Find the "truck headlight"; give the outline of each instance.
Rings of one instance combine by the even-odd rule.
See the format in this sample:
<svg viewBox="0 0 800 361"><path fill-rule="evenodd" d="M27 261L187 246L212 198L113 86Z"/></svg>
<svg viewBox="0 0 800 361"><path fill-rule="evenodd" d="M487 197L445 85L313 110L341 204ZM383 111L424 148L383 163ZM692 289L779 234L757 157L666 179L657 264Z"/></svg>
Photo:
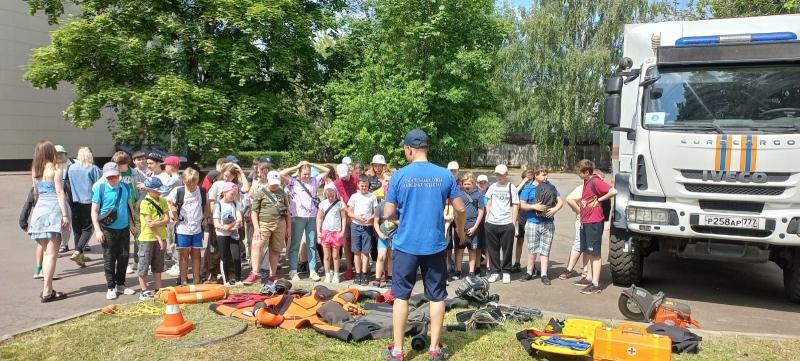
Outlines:
<svg viewBox="0 0 800 361"><path fill-rule="evenodd" d="M673 210L666 209L648 208L628 206L627 210L627 214L629 222L640 224L666 225L677 224L677 213ZM674 218L674 222L670 220Z"/></svg>

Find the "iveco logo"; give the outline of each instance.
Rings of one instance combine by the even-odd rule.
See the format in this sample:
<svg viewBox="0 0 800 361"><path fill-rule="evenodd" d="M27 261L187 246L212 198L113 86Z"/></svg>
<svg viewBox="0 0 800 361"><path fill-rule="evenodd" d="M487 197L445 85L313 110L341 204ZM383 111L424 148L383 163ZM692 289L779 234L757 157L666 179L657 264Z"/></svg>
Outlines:
<svg viewBox="0 0 800 361"><path fill-rule="evenodd" d="M752 172L754 173L746 172L724 171L716 171L704 170L702 174L702 180L705 181L729 182L752 183L767 183L767 177L766 173L760 172Z"/></svg>

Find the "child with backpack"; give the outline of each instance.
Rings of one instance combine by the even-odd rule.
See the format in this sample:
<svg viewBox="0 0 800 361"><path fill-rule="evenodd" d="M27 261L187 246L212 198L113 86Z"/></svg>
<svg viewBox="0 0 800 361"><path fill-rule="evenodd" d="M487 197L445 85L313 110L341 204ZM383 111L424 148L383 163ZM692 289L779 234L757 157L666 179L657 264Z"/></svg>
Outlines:
<svg viewBox="0 0 800 361"><path fill-rule="evenodd" d="M206 217L210 212L206 191L198 185L199 181L199 173L192 168L187 168L182 174L184 186L179 186L172 190L167 197L173 222L175 222L176 242L176 248L179 254L180 281L184 284L188 284L188 272L190 257L193 275L192 281L196 284L201 280L201 252L204 241L204 234L203 230L207 224Z"/></svg>
<svg viewBox="0 0 800 361"><path fill-rule="evenodd" d="M399 224L399 220L388 220L383 216L383 212L386 202L383 196L375 210L375 214L373 227L377 235L377 259L375 265L375 271L376 277L371 286L379 287L383 284L387 288L391 289L392 267L391 256L392 258L391 244ZM381 193L385 195L392 176L392 171L386 169L382 175L381 183L382 181Z"/></svg>
<svg viewBox="0 0 800 361"><path fill-rule="evenodd" d="M549 260L549 255L555 231L553 216L563 207L563 202L557 189L548 180L548 169L543 166L536 166L533 171L533 180L529 187L525 188L520 197L520 208L525 214L526 221L525 226L525 237L528 247L527 273L523 280L531 280L534 276L534 266L538 254L540 262L541 282L545 285L551 284L548 274Z"/></svg>
<svg viewBox="0 0 800 361"><path fill-rule="evenodd" d="M227 182L222 185L220 190L221 198L215 205L213 212L214 225L216 232L218 249L222 263L222 268L221 273L229 285L240 285L242 280L242 276L241 253L239 239L240 235L238 231L243 223L242 204L236 200L239 192L238 187L235 183ZM233 277L228 279L232 271Z"/></svg>
<svg viewBox="0 0 800 361"><path fill-rule="evenodd" d="M585 286L580 292L584 294L598 294L602 291L599 286L599 280L601 268L601 247L605 218L602 203L614 197L618 192L594 172L594 163L585 159L578 162L576 166L576 172L584 182L583 192L580 203L581 231L581 251L588 257L590 265L588 275L575 283L574 285Z"/></svg>
<svg viewBox="0 0 800 361"><path fill-rule="evenodd" d="M320 203L318 208L316 225L319 236L319 242L323 249L323 263L325 274L323 281L327 283L339 283L339 270L340 260L339 249L344 243L344 239L347 219L346 216L346 205L339 199L337 191L333 185L329 184L324 187L323 194L324 198ZM333 264L333 269L331 269L331 260Z"/></svg>
<svg viewBox="0 0 800 361"><path fill-rule="evenodd" d="M170 221L167 201L161 197L161 193L168 188L162 184L158 177L152 176L145 179L144 185L147 193L140 206L140 221L141 229L139 237L139 262L137 270L139 284L141 289L140 300L152 300L156 293L147 288L147 276L148 270L152 271L156 290L161 289L161 274L164 270L164 256L167 244L167 225Z"/></svg>

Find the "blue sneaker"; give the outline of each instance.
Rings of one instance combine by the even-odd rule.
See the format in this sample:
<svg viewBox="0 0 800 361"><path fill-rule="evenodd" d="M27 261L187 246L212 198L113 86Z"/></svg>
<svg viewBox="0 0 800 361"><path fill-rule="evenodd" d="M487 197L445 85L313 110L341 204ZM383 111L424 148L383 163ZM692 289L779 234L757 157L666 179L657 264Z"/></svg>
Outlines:
<svg viewBox="0 0 800 361"><path fill-rule="evenodd" d="M268 278L270 275L270 271L266 269L262 268L259 271L259 275L264 279Z"/></svg>

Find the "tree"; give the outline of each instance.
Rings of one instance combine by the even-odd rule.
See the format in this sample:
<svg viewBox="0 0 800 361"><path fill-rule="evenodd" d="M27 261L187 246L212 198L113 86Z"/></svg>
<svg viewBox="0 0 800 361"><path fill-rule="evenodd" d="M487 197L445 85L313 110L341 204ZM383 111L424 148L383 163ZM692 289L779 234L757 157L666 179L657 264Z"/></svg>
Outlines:
<svg viewBox="0 0 800 361"><path fill-rule="evenodd" d="M512 130L531 133L542 162L556 164L562 161L566 142L568 146L597 142L604 145L609 139L609 132L602 123L604 94L603 87L607 78L611 75L621 55L623 28L626 23L647 21L656 9L646 0L605 0L601 1L563 0L534 0L530 9L501 8L501 16L514 26L499 52L495 80L500 90L504 120Z"/></svg>
<svg viewBox="0 0 800 361"><path fill-rule="evenodd" d="M800 12L800 4L795 0L785 1L787 0L693 0L689 6L695 9L697 17L702 19L711 18L729 18L759 16L784 14Z"/></svg>
<svg viewBox="0 0 800 361"><path fill-rule="evenodd" d="M504 131L496 110L496 97L489 78L494 66L493 57L502 40L504 26L493 14L495 4L493 0L373 0L364 2L347 17L347 26L340 29L331 57L343 65L332 82L326 87L328 116L332 126L326 133L326 141L340 156L348 155L367 160L375 153L383 153L395 164L404 163L398 144L405 132L418 127L424 129L431 137L431 158L438 161L467 158L470 149L499 142Z"/></svg>
<svg viewBox="0 0 800 361"><path fill-rule="evenodd" d="M37 87L55 89L61 81L74 84L76 96L63 115L76 126L86 129L110 112L110 126L116 141L135 144L150 143L168 143L173 151L187 151L192 158L201 150L210 156L232 150L266 145L273 149L286 149L295 135L303 131L313 110L308 99L322 83L321 58L314 47L314 33L335 25L334 14L345 6L344 0L72 0L78 12L64 17L64 3L60 0L24 0L29 4L31 13L43 11L51 23L64 22L53 34L50 46L34 50L25 79Z"/></svg>

